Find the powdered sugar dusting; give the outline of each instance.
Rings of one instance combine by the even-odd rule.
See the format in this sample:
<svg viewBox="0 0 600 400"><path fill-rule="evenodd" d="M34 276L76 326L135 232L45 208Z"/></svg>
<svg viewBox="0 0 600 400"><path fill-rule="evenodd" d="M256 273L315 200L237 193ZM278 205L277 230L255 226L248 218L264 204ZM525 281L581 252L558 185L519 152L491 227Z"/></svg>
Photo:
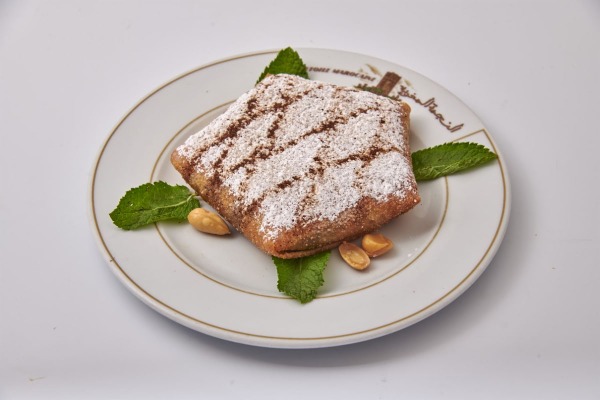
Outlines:
<svg viewBox="0 0 600 400"><path fill-rule="evenodd" d="M231 193L239 210L257 209L262 221L261 229L268 237L275 237L281 230L293 228L296 224L322 220L332 220L358 203L362 197L370 197L378 201L386 201L392 195L402 200L415 184L408 155L403 122L408 117L396 101L367 92L308 80L288 75L275 75L267 78L231 105L227 111L185 142L176 151L195 166L196 171L221 182Z"/></svg>
<svg viewBox="0 0 600 400"><path fill-rule="evenodd" d="M223 182L226 186L230 188L233 193L241 193L243 189L241 187L242 183L248 179L248 175L247 171L245 167L241 167L232 174Z"/></svg>
<svg viewBox="0 0 600 400"><path fill-rule="evenodd" d="M297 145L289 148L280 153L274 155L270 158L266 160L261 160L256 166L255 173L249 178L247 190L244 194L244 204L248 205L263 195L266 191L271 190L281 184L287 182L294 180L296 176L306 176L310 167L314 162L313 158L317 153L322 144L319 135L313 135L297 143Z"/></svg>
<svg viewBox="0 0 600 400"><path fill-rule="evenodd" d="M315 208L309 208L305 214L308 220L318 220L327 219L332 220L337 217L340 213L356 204L360 199L362 194L360 186L356 184L359 171L363 164L361 161L352 161L332 167L326 170L321 178L317 182L314 198L315 202Z"/></svg>
<svg viewBox="0 0 600 400"><path fill-rule="evenodd" d="M274 115L264 115L252 121L245 127L237 132L236 136L232 138L227 138L225 141L229 147L228 155L223 161L223 169L229 169L234 168L240 161L251 156L254 150L260 146L267 146L269 140L267 137L269 129L278 116Z"/></svg>
<svg viewBox="0 0 600 400"><path fill-rule="evenodd" d="M310 193L312 183L308 180L301 180L275 193L268 194L261 205L260 212L264 218L260 230L269 236L273 236L277 232L284 229L293 227L300 219L298 212L304 200Z"/></svg>
<svg viewBox="0 0 600 400"><path fill-rule="evenodd" d="M226 148L226 144L219 144L209 147L206 151L200 161L201 167L204 169L209 169L222 155Z"/></svg>
<svg viewBox="0 0 600 400"><path fill-rule="evenodd" d="M281 126L285 126L286 130L281 130L276 139L276 146L282 147L291 141L296 140L301 137L304 133L314 130L319 130L318 127L335 113L337 107L337 103L334 99L334 88L330 86L326 86L321 90L314 90L309 92L298 100L290 105L282 119Z"/></svg>
<svg viewBox="0 0 600 400"><path fill-rule="evenodd" d="M412 176L412 170L405 157L396 152L388 152L376 158L361 171L360 185L365 195L382 201L391 195L401 197L404 195L405 191L410 189L411 180L406 177Z"/></svg>

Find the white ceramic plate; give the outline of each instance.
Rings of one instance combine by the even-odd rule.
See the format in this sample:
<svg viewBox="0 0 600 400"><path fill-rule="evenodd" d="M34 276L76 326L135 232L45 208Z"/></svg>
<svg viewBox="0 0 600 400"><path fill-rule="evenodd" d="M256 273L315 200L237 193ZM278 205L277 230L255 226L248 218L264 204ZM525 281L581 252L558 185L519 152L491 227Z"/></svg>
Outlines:
<svg viewBox="0 0 600 400"><path fill-rule="evenodd" d="M364 341L400 330L440 310L467 289L482 273L496 252L506 228L510 205L509 184L502 156L483 124L460 100L432 81L415 72L389 62L359 54L321 49L298 49L313 79L349 86L377 86L389 95L399 97L411 104L412 150L452 141L469 141L481 143L498 153L500 159L478 169L420 184L421 204L385 227L382 232L396 243L393 251L373 261L368 270L360 272L349 268L334 250L325 273L325 284L313 302L303 305L278 293L276 270L269 256L263 254L237 233L226 238L200 234L186 223L160 223L134 231L123 231L112 224L109 214L128 189L150 181L162 180L172 184L186 184L169 163L169 154L191 134L204 126L244 92L253 86L258 76L275 55L272 51L238 56L212 63L179 76L152 92L129 111L109 136L97 159L91 184L91 211L93 228L102 251L116 275L137 297L162 314L197 331L227 340L265 347L296 348L326 347Z"/></svg>

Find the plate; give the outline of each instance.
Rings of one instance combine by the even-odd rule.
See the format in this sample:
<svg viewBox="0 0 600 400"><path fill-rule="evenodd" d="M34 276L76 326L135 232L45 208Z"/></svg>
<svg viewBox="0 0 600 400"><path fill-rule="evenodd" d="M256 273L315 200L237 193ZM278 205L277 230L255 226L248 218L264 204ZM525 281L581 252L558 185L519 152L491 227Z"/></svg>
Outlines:
<svg viewBox="0 0 600 400"><path fill-rule="evenodd" d="M375 87L384 94L407 101L411 106L411 147L413 151L450 141L469 141L483 144L499 154L498 160L477 169L419 184L422 203L383 228L382 232L396 244L391 252L374 260L366 271L356 271L345 265L335 249L324 274L325 282L316 299L304 306L278 292L276 270L270 258L258 250L237 232L227 238L198 234L189 224L162 222L134 231L123 231L112 224L109 214L127 190L147 182L162 180L172 184L186 184L169 163L169 154L190 135L203 127L243 93L251 88L266 65L274 58L276 50L241 55L214 62L178 76L150 93L129 111L109 135L96 160L91 181L90 209L93 230L109 266L123 284L147 305L169 318L197 331L226 340L258 346L281 348L310 348L342 345L368 340L403 329L437 312L459 296L482 274L499 247L507 225L510 204L509 183L503 158L492 137L475 114L457 98L439 85L414 71L383 60L355 53L322 49L298 49L313 79L346 86Z"/></svg>

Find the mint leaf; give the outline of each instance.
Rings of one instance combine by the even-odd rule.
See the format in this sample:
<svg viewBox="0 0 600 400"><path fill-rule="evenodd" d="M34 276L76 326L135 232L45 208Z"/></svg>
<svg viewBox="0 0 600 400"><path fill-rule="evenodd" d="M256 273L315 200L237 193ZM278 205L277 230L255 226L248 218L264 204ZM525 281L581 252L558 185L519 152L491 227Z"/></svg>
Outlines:
<svg viewBox="0 0 600 400"><path fill-rule="evenodd" d="M497 158L497 155L482 145L469 142L458 142L454 143L447 143L417 151L412 154L413 170L417 181L429 180L448 175L467 169L479 166Z"/></svg>
<svg viewBox="0 0 600 400"><path fill-rule="evenodd" d="M110 214L113 223L122 229L129 230L135 229L148 224L163 220L185 220L188 214L192 209L200 207L200 203L193 193L185 186L181 185L173 186L161 181L153 183L147 183L129 190L120 200L117 206Z"/></svg>
<svg viewBox="0 0 600 400"><path fill-rule="evenodd" d="M256 83L258 83L264 79L268 74L283 74L296 75L307 79L309 78L306 65L304 63L297 52L290 47L280 50L276 57L265 69L260 76Z"/></svg>
<svg viewBox="0 0 600 400"><path fill-rule="evenodd" d="M276 257L271 257L277 268L278 278L278 290L301 302L302 304L310 302L316 297L318 288L324 284L323 273L330 256L330 250L310 256L293 259L283 259Z"/></svg>

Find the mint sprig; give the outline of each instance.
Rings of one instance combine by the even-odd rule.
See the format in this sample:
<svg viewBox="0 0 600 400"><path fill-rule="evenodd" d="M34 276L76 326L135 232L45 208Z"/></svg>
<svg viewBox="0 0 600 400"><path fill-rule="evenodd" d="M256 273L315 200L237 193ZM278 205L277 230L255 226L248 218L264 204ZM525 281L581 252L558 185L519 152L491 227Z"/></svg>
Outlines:
<svg viewBox="0 0 600 400"><path fill-rule="evenodd" d="M187 216L192 209L200 207L199 201L195 196L186 186L180 185L173 186L161 181L153 183L147 183L129 190L125 194L120 200L117 206L110 214L111 219L116 226L125 230L130 230L138 228L145 225L164 220L172 220L181 221L186 220Z"/></svg>
<svg viewBox="0 0 600 400"><path fill-rule="evenodd" d="M425 181L445 176L482 165L493 160L497 159L497 155L482 145L470 142L456 142L452 143L447 143L417 151L412 154L413 172L417 181Z"/></svg>
<svg viewBox="0 0 600 400"><path fill-rule="evenodd" d="M264 70L258 79L256 83L258 83L264 79L268 75L273 74L283 74L296 75L307 79L309 78L306 66L297 52L290 47L288 47L278 52L277 56L271 62Z"/></svg>
<svg viewBox="0 0 600 400"><path fill-rule="evenodd" d="M310 302L316 297L318 288L324 284L323 273L330 256L330 250L317 254L305 257L292 259L283 259L276 257L272 257L273 261L277 267L278 281L277 287L279 291L299 301L303 304Z"/></svg>

